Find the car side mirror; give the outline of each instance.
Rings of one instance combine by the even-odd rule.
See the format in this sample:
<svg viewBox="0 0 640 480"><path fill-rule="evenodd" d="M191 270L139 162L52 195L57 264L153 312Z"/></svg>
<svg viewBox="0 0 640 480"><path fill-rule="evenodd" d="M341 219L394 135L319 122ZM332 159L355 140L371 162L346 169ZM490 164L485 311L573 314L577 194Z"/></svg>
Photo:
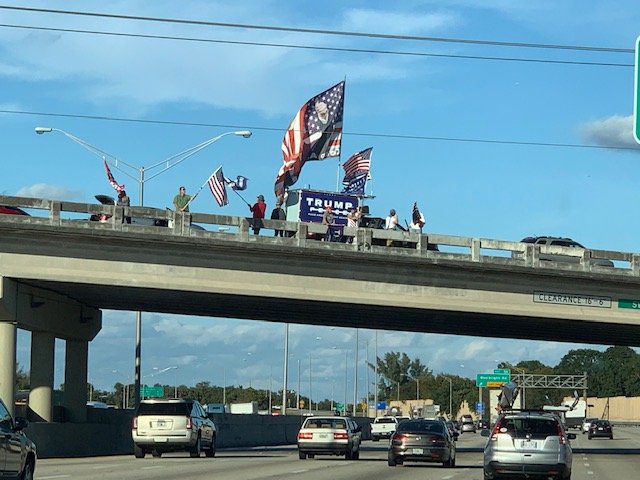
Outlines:
<svg viewBox="0 0 640 480"><path fill-rule="evenodd" d="M16 417L15 419L14 426L14 430L17 431L22 430L27 427L29 423L27 419L23 417Z"/></svg>

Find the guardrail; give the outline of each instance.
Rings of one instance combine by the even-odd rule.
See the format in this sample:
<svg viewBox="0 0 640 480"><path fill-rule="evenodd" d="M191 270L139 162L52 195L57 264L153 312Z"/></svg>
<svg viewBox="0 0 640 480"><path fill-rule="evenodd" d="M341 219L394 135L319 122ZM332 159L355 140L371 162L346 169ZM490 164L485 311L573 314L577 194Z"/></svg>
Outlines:
<svg viewBox="0 0 640 480"><path fill-rule="evenodd" d="M536 245L514 241L474 238L440 234L347 227L340 228L338 241L325 241L328 227L323 224L262 219L256 225L265 231L284 230L284 237L252 234L253 218L193 212L185 213L147 207L128 207L60 201L26 197L0 196L0 204L30 210L32 216L0 215L0 226L12 224L55 226L79 229L104 230L142 234L188 237L204 240L217 240L239 242L259 242L265 244L391 255L417 256L437 260L448 260L498 264L534 268L588 272L620 276L640 277L640 254L614 251L594 250L558 246ZM131 217L131 223L127 223L126 218ZM547 260L550 255L554 260Z"/></svg>

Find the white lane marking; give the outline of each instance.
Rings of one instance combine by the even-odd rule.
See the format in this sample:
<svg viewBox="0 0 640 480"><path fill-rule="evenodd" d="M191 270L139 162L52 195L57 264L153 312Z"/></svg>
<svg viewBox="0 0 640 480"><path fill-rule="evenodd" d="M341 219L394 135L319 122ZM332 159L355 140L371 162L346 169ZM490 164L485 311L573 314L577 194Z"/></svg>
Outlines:
<svg viewBox="0 0 640 480"><path fill-rule="evenodd" d="M587 474L590 475L594 475L594 472L592 471L587 471Z"/></svg>
<svg viewBox="0 0 640 480"><path fill-rule="evenodd" d="M38 479L40 480L44 480L60 478L67 478L71 476L71 475L66 474L62 474L60 475L42 476L38 476Z"/></svg>
<svg viewBox="0 0 640 480"><path fill-rule="evenodd" d="M94 469L100 469L116 467L122 466L125 464L107 464L103 465L98 465L91 467Z"/></svg>
<svg viewBox="0 0 640 480"><path fill-rule="evenodd" d="M164 468L163 466L159 465L155 466L151 466L143 467L140 469L146 470L155 469L159 469Z"/></svg>
<svg viewBox="0 0 640 480"><path fill-rule="evenodd" d="M448 480L455 477L455 475L446 475L448 476L443 476L442 479L444 480Z"/></svg>
<svg viewBox="0 0 640 480"><path fill-rule="evenodd" d="M290 473L296 474L305 473L309 471L309 469L304 469L300 470L293 471Z"/></svg>
<svg viewBox="0 0 640 480"><path fill-rule="evenodd" d="M584 463L585 468L586 467L589 467L591 465L588 463Z"/></svg>

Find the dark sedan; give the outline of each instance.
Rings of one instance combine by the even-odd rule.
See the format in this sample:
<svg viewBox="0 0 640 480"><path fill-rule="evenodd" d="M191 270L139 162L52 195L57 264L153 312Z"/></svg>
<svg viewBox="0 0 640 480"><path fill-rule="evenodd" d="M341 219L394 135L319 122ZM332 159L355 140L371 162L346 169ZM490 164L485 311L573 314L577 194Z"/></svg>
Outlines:
<svg viewBox="0 0 640 480"><path fill-rule="evenodd" d="M439 420L411 419L400 423L390 441L388 456L388 466L402 465L406 461L412 461L441 463L445 467L454 467L456 453L455 442L444 422Z"/></svg>
<svg viewBox="0 0 640 480"><path fill-rule="evenodd" d="M589 441L590 440L595 437L606 437L613 440L613 429L611 423L607 420L596 419L590 424L588 432L587 432Z"/></svg>

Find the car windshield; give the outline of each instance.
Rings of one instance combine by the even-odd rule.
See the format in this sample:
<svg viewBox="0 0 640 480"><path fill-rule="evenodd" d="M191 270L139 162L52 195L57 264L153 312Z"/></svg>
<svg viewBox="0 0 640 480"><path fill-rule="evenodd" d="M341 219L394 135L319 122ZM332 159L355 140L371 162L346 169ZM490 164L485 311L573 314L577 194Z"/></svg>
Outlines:
<svg viewBox="0 0 640 480"><path fill-rule="evenodd" d="M190 404L181 402L179 403L140 403L138 411L138 415L181 415L188 416L191 410Z"/></svg>
<svg viewBox="0 0 640 480"><path fill-rule="evenodd" d="M558 435L558 427L557 420L550 418L520 417L514 417L510 418L506 418L500 423L499 433L506 433L510 435L514 438L523 438L544 439L549 436L554 436Z"/></svg>
<svg viewBox="0 0 640 480"><path fill-rule="evenodd" d="M378 418L373 421L376 423L396 423L396 421L394 418L390 418L382 417L383 418Z"/></svg>
<svg viewBox="0 0 640 480"><path fill-rule="evenodd" d="M346 424L344 419L325 419L317 418L315 419L309 419L306 424L304 428L311 429L323 428L332 429L346 429Z"/></svg>
<svg viewBox="0 0 640 480"><path fill-rule="evenodd" d="M415 420L406 420L399 424L397 431L401 433L404 432L419 432L440 433L444 433L444 424L441 422L430 422Z"/></svg>

